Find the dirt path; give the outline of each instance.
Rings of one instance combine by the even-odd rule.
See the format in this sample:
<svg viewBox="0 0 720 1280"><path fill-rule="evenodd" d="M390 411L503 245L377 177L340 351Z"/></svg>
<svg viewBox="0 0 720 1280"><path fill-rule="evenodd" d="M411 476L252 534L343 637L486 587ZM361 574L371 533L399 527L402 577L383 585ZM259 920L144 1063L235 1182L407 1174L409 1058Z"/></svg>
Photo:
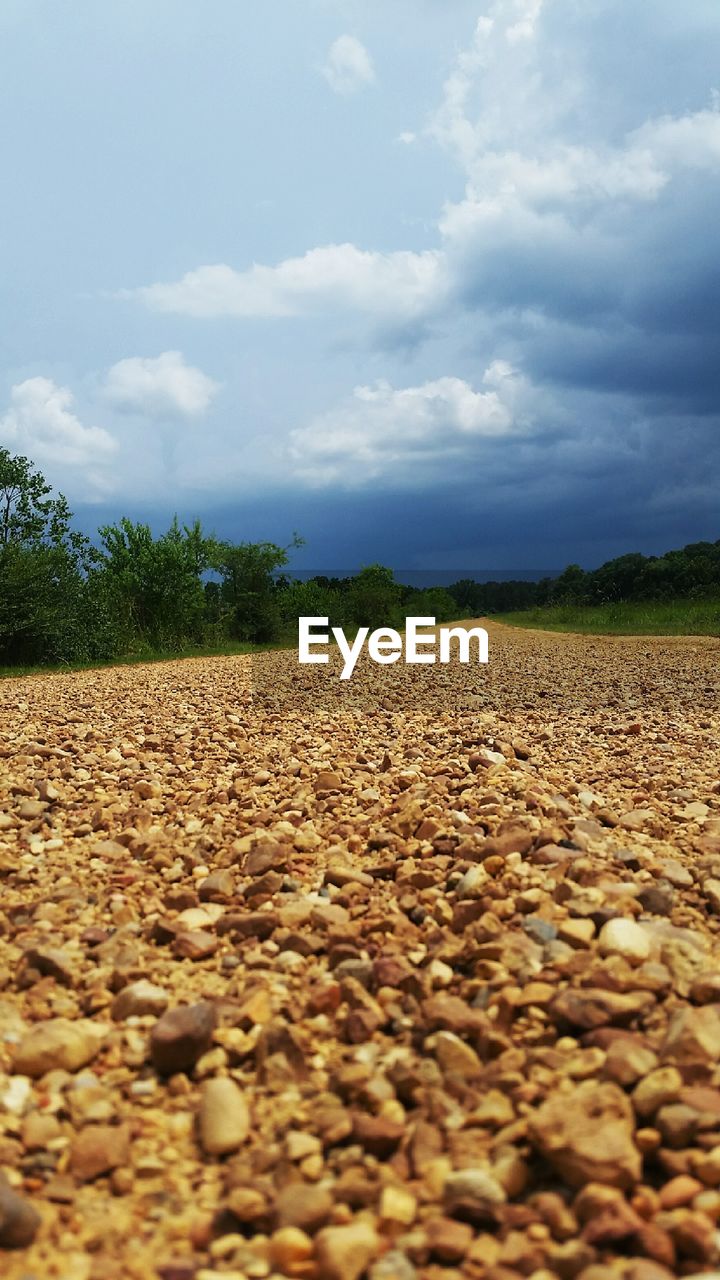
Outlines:
<svg viewBox="0 0 720 1280"><path fill-rule="evenodd" d="M403 1280L432 1277L653 1280L711 1270L719 1259L720 1175L720 642L712 639L568 636L492 626L488 668L364 668L342 689L330 670L298 668L292 653L205 659L0 682L0 1166L0 1271L12 1280L208 1280L212 1277Z"/></svg>

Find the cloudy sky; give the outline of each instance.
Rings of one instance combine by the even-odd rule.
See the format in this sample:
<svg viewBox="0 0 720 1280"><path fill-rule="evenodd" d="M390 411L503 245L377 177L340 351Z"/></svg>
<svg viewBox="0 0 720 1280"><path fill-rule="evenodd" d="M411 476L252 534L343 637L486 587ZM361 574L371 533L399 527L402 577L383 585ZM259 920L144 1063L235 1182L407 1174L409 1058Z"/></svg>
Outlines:
<svg viewBox="0 0 720 1280"><path fill-rule="evenodd" d="M126 512L160 524L175 510L235 537L288 541L294 528L307 537L306 566L349 568L378 558L399 568L554 568L576 559L588 567L627 550L658 551L695 539L720 537L720 357L720 6L712 0L378 0L103 0L2 0L0 7L0 107L2 121L0 443L28 455L69 498L85 528Z"/></svg>

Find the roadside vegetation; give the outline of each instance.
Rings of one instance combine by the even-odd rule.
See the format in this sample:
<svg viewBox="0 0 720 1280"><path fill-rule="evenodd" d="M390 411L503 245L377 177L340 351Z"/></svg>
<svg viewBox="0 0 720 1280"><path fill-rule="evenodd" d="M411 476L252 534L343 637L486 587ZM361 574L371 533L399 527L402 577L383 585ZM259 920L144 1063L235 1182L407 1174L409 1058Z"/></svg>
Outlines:
<svg viewBox="0 0 720 1280"><path fill-rule="evenodd" d="M664 601L620 602L597 605L555 605L495 615L498 621L521 627L543 630L602 635L707 635L720 636L720 595L715 599L694 600L684 599Z"/></svg>
<svg viewBox="0 0 720 1280"><path fill-rule="evenodd" d="M290 577L290 557L303 543L296 534L287 546L269 542L232 543L204 530L199 521L181 525L176 518L163 534L125 518L99 528L94 540L76 530L66 498L56 494L29 460L0 447L0 674L25 672L50 667L80 667L172 657L245 652L296 641L298 616L322 616L348 632L359 626L403 628L407 615L434 617L438 623L490 615L515 624L557 630L638 634L720 634L720 542L694 544L657 558L628 554L589 572L573 564L557 577L534 581L477 582L467 578L447 587L415 588L397 582L391 569L375 563L348 577L317 577L302 581Z"/></svg>
<svg viewBox="0 0 720 1280"><path fill-rule="evenodd" d="M75 530L66 498L57 495L29 460L0 449L0 674L14 674L52 667L81 667L160 658L245 652L295 641L299 615L328 616L331 626L403 626L407 614L431 615L444 622L457 616L456 600L444 589L418 590L396 582L392 570L379 565L368 566L351 578L296 581L285 573L293 552L303 544L296 534L288 546L267 542L231 543L205 531L198 520L187 526L175 520L163 534L155 534L149 525L125 519L100 528L94 541Z"/></svg>

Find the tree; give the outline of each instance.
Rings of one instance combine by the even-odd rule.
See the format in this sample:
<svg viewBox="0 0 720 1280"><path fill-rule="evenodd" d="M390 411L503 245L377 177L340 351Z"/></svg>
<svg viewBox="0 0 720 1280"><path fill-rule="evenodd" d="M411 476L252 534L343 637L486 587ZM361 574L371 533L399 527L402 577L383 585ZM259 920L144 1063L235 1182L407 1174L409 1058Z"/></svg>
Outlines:
<svg viewBox="0 0 720 1280"><path fill-rule="evenodd" d="M204 535L200 522L180 527L176 517L166 533L155 539L149 525L122 518L117 525L104 526L99 530L102 548L96 568L90 578L90 589L99 606L111 615L116 629L116 641L119 651L138 644L161 650L171 650L189 643L201 643L204 637L205 603L202 576L212 564L216 553L215 540Z"/></svg>
<svg viewBox="0 0 720 1280"><path fill-rule="evenodd" d="M565 603L580 603L583 599L587 584L586 575L582 568L576 564L569 564L555 581L553 585L553 599Z"/></svg>
<svg viewBox="0 0 720 1280"><path fill-rule="evenodd" d="M396 582L392 570L377 563L362 568L351 582L348 594L348 610L350 618L359 626L368 626L372 629L383 626L390 627L402 625L404 615L401 608L402 586Z"/></svg>
<svg viewBox="0 0 720 1280"><path fill-rule="evenodd" d="M277 571L288 563L290 551L303 545L302 539L295 533L290 546L284 548L269 542L232 544L228 542L215 543L212 566L220 575L219 597L230 636L241 640L260 642L276 638L281 628L282 615L280 595L283 588L277 581Z"/></svg>
<svg viewBox="0 0 720 1280"><path fill-rule="evenodd" d="M76 659L88 656L89 640L83 617L85 579L93 553L88 539L71 528L71 515L66 499L61 495L53 497L51 488L27 457L11 455L7 449L0 448L0 653L6 662L22 661L38 662Z"/></svg>
<svg viewBox="0 0 720 1280"><path fill-rule="evenodd" d="M6 448L0 447L0 554L9 547L36 545L43 543L57 544L68 539L78 545L87 541L70 530L71 515L66 499L62 494L52 498L52 489L40 472L33 470L33 463L24 456L13 456Z"/></svg>

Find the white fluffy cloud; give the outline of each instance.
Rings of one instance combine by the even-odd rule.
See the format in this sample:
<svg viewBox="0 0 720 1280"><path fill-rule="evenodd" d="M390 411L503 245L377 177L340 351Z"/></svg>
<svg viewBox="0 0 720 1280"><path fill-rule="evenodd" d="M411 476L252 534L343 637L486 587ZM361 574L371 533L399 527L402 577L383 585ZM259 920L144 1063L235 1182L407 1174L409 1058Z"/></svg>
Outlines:
<svg viewBox="0 0 720 1280"><path fill-rule="evenodd" d="M206 411L220 386L200 370L186 363L179 351L167 351L155 358L133 357L121 360L108 371L103 394L117 408L153 416L179 416L189 418L199 416Z"/></svg>
<svg viewBox="0 0 720 1280"><path fill-rule="evenodd" d="M629 149L634 155L648 154L653 157L653 162L668 172L685 168L704 170L717 170L720 166L720 103L714 94L712 107L678 117L666 116L648 122L629 136Z"/></svg>
<svg viewBox="0 0 720 1280"><path fill-rule="evenodd" d="M496 0L488 15L478 20L470 47L460 52L444 85L441 103L430 119L427 134L454 155L467 177L466 198L460 207L471 205L516 208L519 204L546 213L558 209L570 216L576 208L584 222L615 201L655 200L672 179L685 168L720 169L720 112L715 99L712 108L649 120L617 142L580 145L571 137L574 114L582 100L583 84L569 68L566 79L558 81L540 37L544 0ZM448 207L440 226L446 234L452 231L454 206Z"/></svg>
<svg viewBox="0 0 720 1280"><path fill-rule="evenodd" d="M350 400L290 434L290 453L303 479L320 485L338 480L354 485L378 478L401 480L409 471L415 479L418 471L442 460L445 471L454 458L466 460L474 445L523 431L528 424L519 408L524 386L523 380L507 361L494 361L483 377L484 390L475 390L465 381L455 377L446 377L398 390L387 381L356 387Z"/></svg>
<svg viewBox="0 0 720 1280"><path fill-rule="evenodd" d="M527 103L527 142L522 143L523 128L489 122L485 110L474 120L467 112L467 95L484 62L461 54L461 70L446 83L444 104L430 127L433 138L454 153L467 172L466 191L461 201L446 203L438 219L440 246L422 251L369 252L350 243L323 245L272 266L256 264L242 271L225 264L202 266L176 281L122 291L122 297L138 299L153 311L204 317L285 317L332 311L372 316L387 322L420 320L433 316L461 293L470 255L475 269L478 259L491 264L514 244L525 248L561 246L564 258L586 255L593 242L600 257L610 250L603 228L604 218L621 203L653 203L673 180L689 168L720 171L720 112L712 109L647 121L617 145L582 146L566 142L561 135L547 134L542 143L533 142L532 103ZM527 51L523 46L521 62L526 65Z"/></svg>
<svg viewBox="0 0 720 1280"><path fill-rule="evenodd" d="M380 253L363 251L348 243L314 248L301 257L287 259L273 267L255 265L243 272L225 265L203 266L174 283L150 285L123 295L140 298L152 310L204 317L271 317L299 315L316 309L343 308L370 314L406 316L424 312L443 289L441 256L437 251Z"/></svg>
<svg viewBox="0 0 720 1280"><path fill-rule="evenodd" d="M0 421L0 440L17 452L27 455L38 465L55 465L71 468L94 468L106 462L117 450L117 442L104 428L83 425L73 411L74 397L68 388L58 386L50 378L34 377L12 386L10 407Z"/></svg>
<svg viewBox="0 0 720 1280"><path fill-rule="evenodd" d="M326 62L322 69L322 73L332 89L339 94L351 94L371 83L375 77L371 59L365 46L355 37L345 34L336 39L329 49Z"/></svg>

